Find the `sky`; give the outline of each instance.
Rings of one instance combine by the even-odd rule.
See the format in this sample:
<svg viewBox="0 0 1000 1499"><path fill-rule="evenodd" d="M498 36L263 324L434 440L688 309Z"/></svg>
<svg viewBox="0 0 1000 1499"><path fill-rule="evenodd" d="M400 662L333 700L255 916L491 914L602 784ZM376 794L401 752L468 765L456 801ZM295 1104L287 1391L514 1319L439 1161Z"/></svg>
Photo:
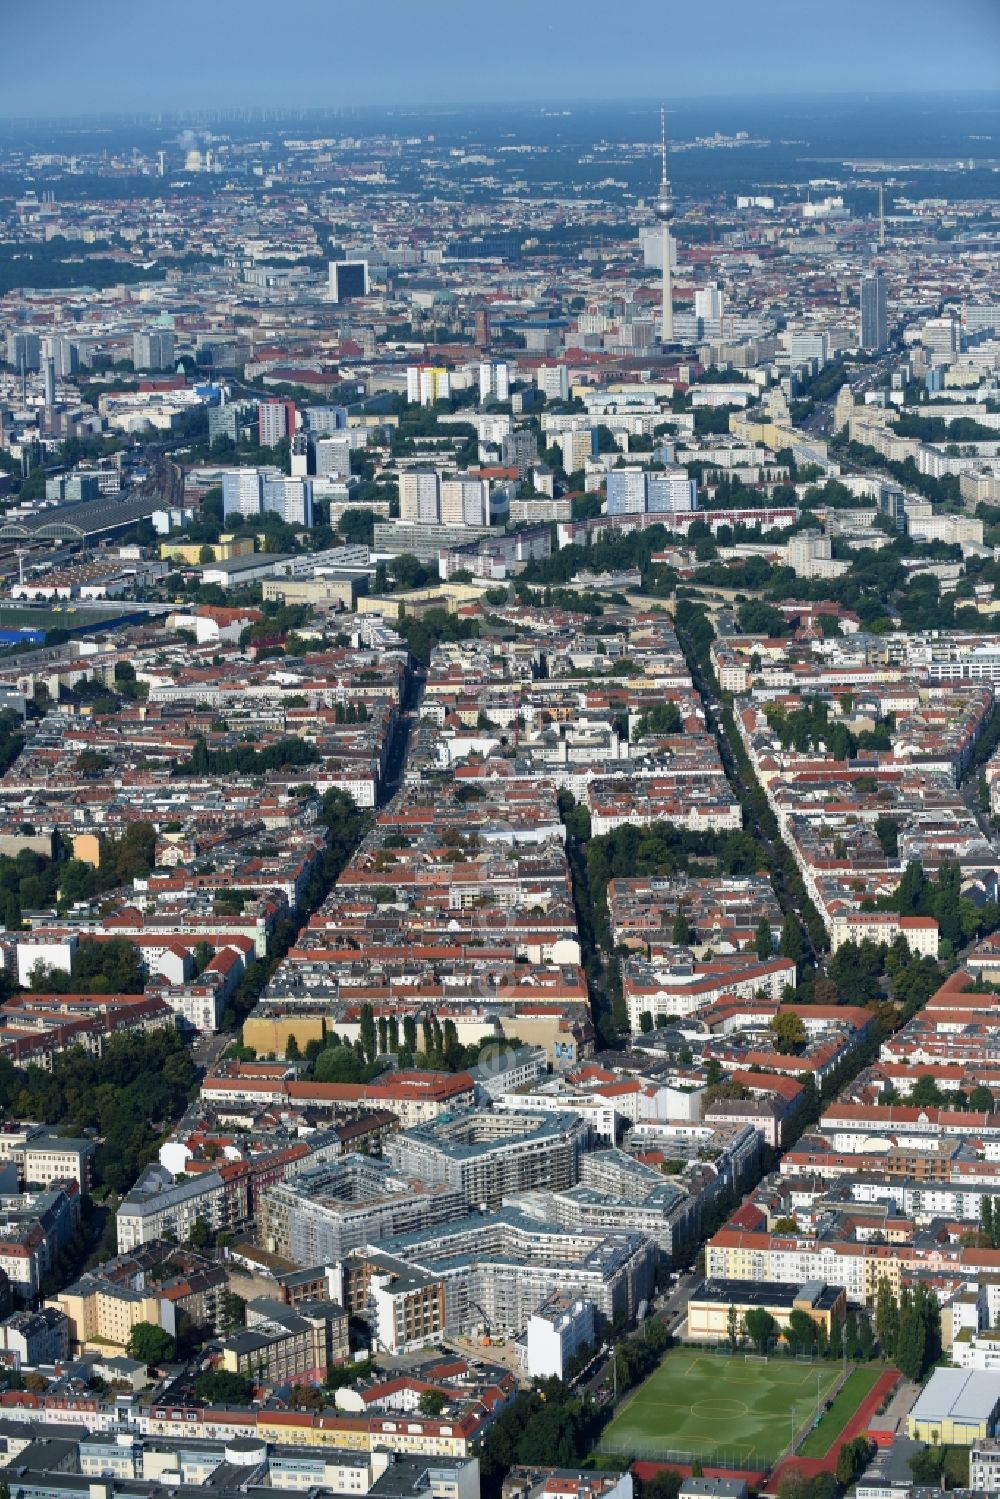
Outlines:
<svg viewBox="0 0 1000 1499"><path fill-rule="evenodd" d="M1000 89L1000 0L581 0L165 0L48 0L39 10L18 0L0 3L0 118L169 110L564 101L826 93L992 90Z"/></svg>

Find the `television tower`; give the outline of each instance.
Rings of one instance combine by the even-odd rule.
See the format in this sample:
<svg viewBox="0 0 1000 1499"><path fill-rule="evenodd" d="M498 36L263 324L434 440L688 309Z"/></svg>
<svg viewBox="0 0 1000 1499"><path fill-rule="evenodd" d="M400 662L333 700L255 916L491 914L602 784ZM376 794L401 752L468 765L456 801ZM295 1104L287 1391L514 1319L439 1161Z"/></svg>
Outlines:
<svg viewBox="0 0 1000 1499"><path fill-rule="evenodd" d="M662 227L662 284L661 343L667 345L673 342L673 321L670 223L675 211L671 196L667 170L667 157L665 127L665 110L661 104L660 115L661 133L661 177L658 196L654 208L655 215Z"/></svg>

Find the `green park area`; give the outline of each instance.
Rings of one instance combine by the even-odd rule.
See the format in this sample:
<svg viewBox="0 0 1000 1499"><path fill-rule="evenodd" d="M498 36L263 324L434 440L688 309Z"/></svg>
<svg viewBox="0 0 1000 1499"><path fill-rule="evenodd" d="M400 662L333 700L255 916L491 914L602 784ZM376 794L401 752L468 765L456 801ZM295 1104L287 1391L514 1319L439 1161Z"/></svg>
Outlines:
<svg viewBox="0 0 1000 1499"><path fill-rule="evenodd" d="M880 1368L860 1367L851 1373L831 1403L829 1409L797 1449L797 1455L809 1458L822 1458L827 1454L849 1421L874 1388L884 1371Z"/></svg>
<svg viewBox="0 0 1000 1499"><path fill-rule="evenodd" d="M727 1355L675 1348L623 1404L599 1441L604 1453L641 1459L697 1458L738 1466L767 1467L782 1455L797 1432L823 1405L841 1372L840 1366L779 1357L763 1361L743 1354Z"/></svg>

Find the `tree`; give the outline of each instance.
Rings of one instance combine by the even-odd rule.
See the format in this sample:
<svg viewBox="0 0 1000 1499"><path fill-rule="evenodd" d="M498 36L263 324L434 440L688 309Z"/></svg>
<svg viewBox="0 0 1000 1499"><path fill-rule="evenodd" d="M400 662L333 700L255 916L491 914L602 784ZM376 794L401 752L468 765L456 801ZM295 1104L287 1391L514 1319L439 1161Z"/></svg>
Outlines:
<svg viewBox="0 0 1000 1499"><path fill-rule="evenodd" d="M735 1353L739 1347L740 1335L739 1316L735 1305L730 1305L727 1315L727 1334L731 1350Z"/></svg>
<svg viewBox="0 0 1000 1499"><path fill-rule="evenodd" d="M233 1291L227 1289L222 1296L222 1327L224 1332L228 1334L234 1332L245 1325L246 1319L246 1300Z"/></svg>
<svg viewBox="0 0 1000 1499"><path fill-rule="evenodd" d="M816 1325L811 1317L802 1308L794 1308L791 1312L785 1334L786 1343L797 1351L809 1351L816 1342Z"/></svg>
<svg viewBox="0 0 1000 1499"><path fill-rule="evenodd" d="M643 1493L644 1499L677 1499L683 1481L682 1476L677 1470L669 1468L661 1468L648 1482L643 1485Z"/></svg>
<svg viewBox="0 0 1000 1499"><path fill-rule="evenodd" d="M991 1089L985 1085L979 1084L972 1091L969 1097L969 1105L971 1110L978 1113L992 1113L994 1109L994 1097Z"/></svg>
<svg viewBox="0 0 1000 1499"><path fill-rule="evenodd" d="M905 1377L917 1383L923 1378L926 1363L927 1339L925 1323L920 1308L912 1301L901 1313L895 1360Z"/></svg>
<svg viewBox="0 0 1000 1499"><path fill-rule="evenodd" d="M213 1243L214 1235L209 1226L203 1218L198 1217L193 1225L189 1235L188 1242L193 1248L207 1248Z"/></svg>
<svg viewBox="0 0 1000 1499"><path fill-rule="evenodd" d="M373 1010L370 1004L364 1003L361 1010L359 1029L359 1040L364 1053L369 1061L374 1061L377 1054L377 1034Z"/></svg>
<svg viewBox="0 0 1000 1499"><path fill-rule="evenodd" d="M440 1390L430 1389L422 1392L418 1402L418 1407L421 1413L433 1418L439 1416L446 1406L446 1397Z"/></svg>
<svg viewBox="0 0 1000 1499"><path fill-rule="evenodd" d="M839 1320L834 1318L831 1323L827 1352L831 1359L840 1360L843 1356L844 1351L843 1338L843 1328Z"/></svg>
<svg viewBox="0 0 1000 1499"><path fill-rule="evenodd" d="M835 1476L838 1482L846 1488L853 1480L855 1476L855 1456L852 1442L844 1442L839 1449L837 1456L835 1470Z"/></svg>
<svg viewBox="0 0 1000 1499"><path fill-rule="evenodd" d="M285 1050L285 1056L287 1060L291 1061L300 1059L301 1055L299 1044L294 1034L290 1032L287 1036Z"/></svg>
<svg viewBox="0 0 1000 1499"><path fill-rule="evenodd" d="M675 703L667 702L654 705L644 711L637 722L633 737L637 740L649 737L674 735L680 733L682 728L682 719L679 709Z"/></svg>
<svg viewBox="0 0 1000 1499"><path fill-rule="evenodd" d="M755 937L755 950L758 958L765 962L773 956L773 941L770 923L765 917L761 917L757 925Z"/></svg>
<svg viewBox="0 0 1000 1499"><path fill-rule="evenodd" d="M772 1315L764 1308L751 1308L745 1313L744 1322L747 1335L760 1353L765 1353L778 1332L778 1324Z"/></svg>
<svg viewBox="0 0 1000 1499"><path fill-rule="evenodd" d="M90 901L97 892L97 879L96 872L90 864L76 859L69 859L61 868L59 880L59 903L61 907L67 908L78 902Z"/></svg>
<svg viewBox="0 0 1000 1499"><path fill-rule="evenodd" d="M781 1010L769 1020L768 1028L774 1040L775 1049L780 1053L786 1055L794 1055L801 1051L806 1041L806 1027L801 1017L788 1010Z"/></svg>
<svg viewBox="0 0 1000 1499"><path fill-rule="evenodd" d="M683 909L679 909L672 924L672 942L677 945L687 946L690 941L690 927Z"/></svg>
<svg viewBox="0 0 1000 1499"><path fill-rule="evenodd" d="M909 1103L916 1107L935 1107L940 1105L943 1101L941 1092L935 1080L931 1074L922 1074L916 1081L911 1090L909 1097Z"/></svg>
<svg viewBox="0 0 1000 1499"><path fill-rule="evenodd" d="M801 931L797 920L791 915L787 915L783 922L780 941L780 949L781 955L798 963L801 961L803 948Z"/></svg>
<svg viewBox="0 0 1000 1499"><path fill-rule="evenodd" d="M944 1464L945 1449L938 1447L925 1447L913 1455L909 1460L909 1464L913 1478L917 1483L935 1486L939 1484Z"/></svg>
<svg viewBox="0 0 1000 1499"><path fill-rule="evenodd" d="M128 1343L128 1352L131 1357L148 1365L156 1365L169 1362L174 1358L176 1351L175 1341L163 1328L148 1322L140 1322L133 1327Z"/></svg>
<svg viewBox="0 0 1000 1499"><path fill-rule="evenodd" d="M194 1380L194 1389L199 1398L213 1405L248 1405L253 1395L253 1387L250 1380L241 1375L223 1370L216 1370L201 1374Z"/></svg>

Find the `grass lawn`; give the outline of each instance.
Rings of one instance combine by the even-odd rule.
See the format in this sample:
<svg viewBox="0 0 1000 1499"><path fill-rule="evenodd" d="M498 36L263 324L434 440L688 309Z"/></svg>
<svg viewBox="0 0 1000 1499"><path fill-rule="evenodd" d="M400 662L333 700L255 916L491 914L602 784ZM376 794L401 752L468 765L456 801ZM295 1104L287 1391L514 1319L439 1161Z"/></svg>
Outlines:
<svg viewBox="0 0 1000 1499"><path fill-rule="evenodd" d="M799 1447L797 1455L809 1458L821 1458L825 1456L860 1405L871 1392L884 1371L880 1368L863 1367L855 1369L850 1375L817 1426L810 1432Z"/></svg>
<svg viewBox="0 0 1000 1499"><path fill-rule="evenodd" d="M720 1459L748 1466L769 1466L785 1451L792 1437L827 1396L841 1372L839 1364L799 1362L783 1356L766 1362L747 1362L744 1355L709 1354L681 1348L669 1351L658 1369L627 1398L598 1443L602 1451L632 1458L664 1459L685 1454L703 1459Z"/></svg>

